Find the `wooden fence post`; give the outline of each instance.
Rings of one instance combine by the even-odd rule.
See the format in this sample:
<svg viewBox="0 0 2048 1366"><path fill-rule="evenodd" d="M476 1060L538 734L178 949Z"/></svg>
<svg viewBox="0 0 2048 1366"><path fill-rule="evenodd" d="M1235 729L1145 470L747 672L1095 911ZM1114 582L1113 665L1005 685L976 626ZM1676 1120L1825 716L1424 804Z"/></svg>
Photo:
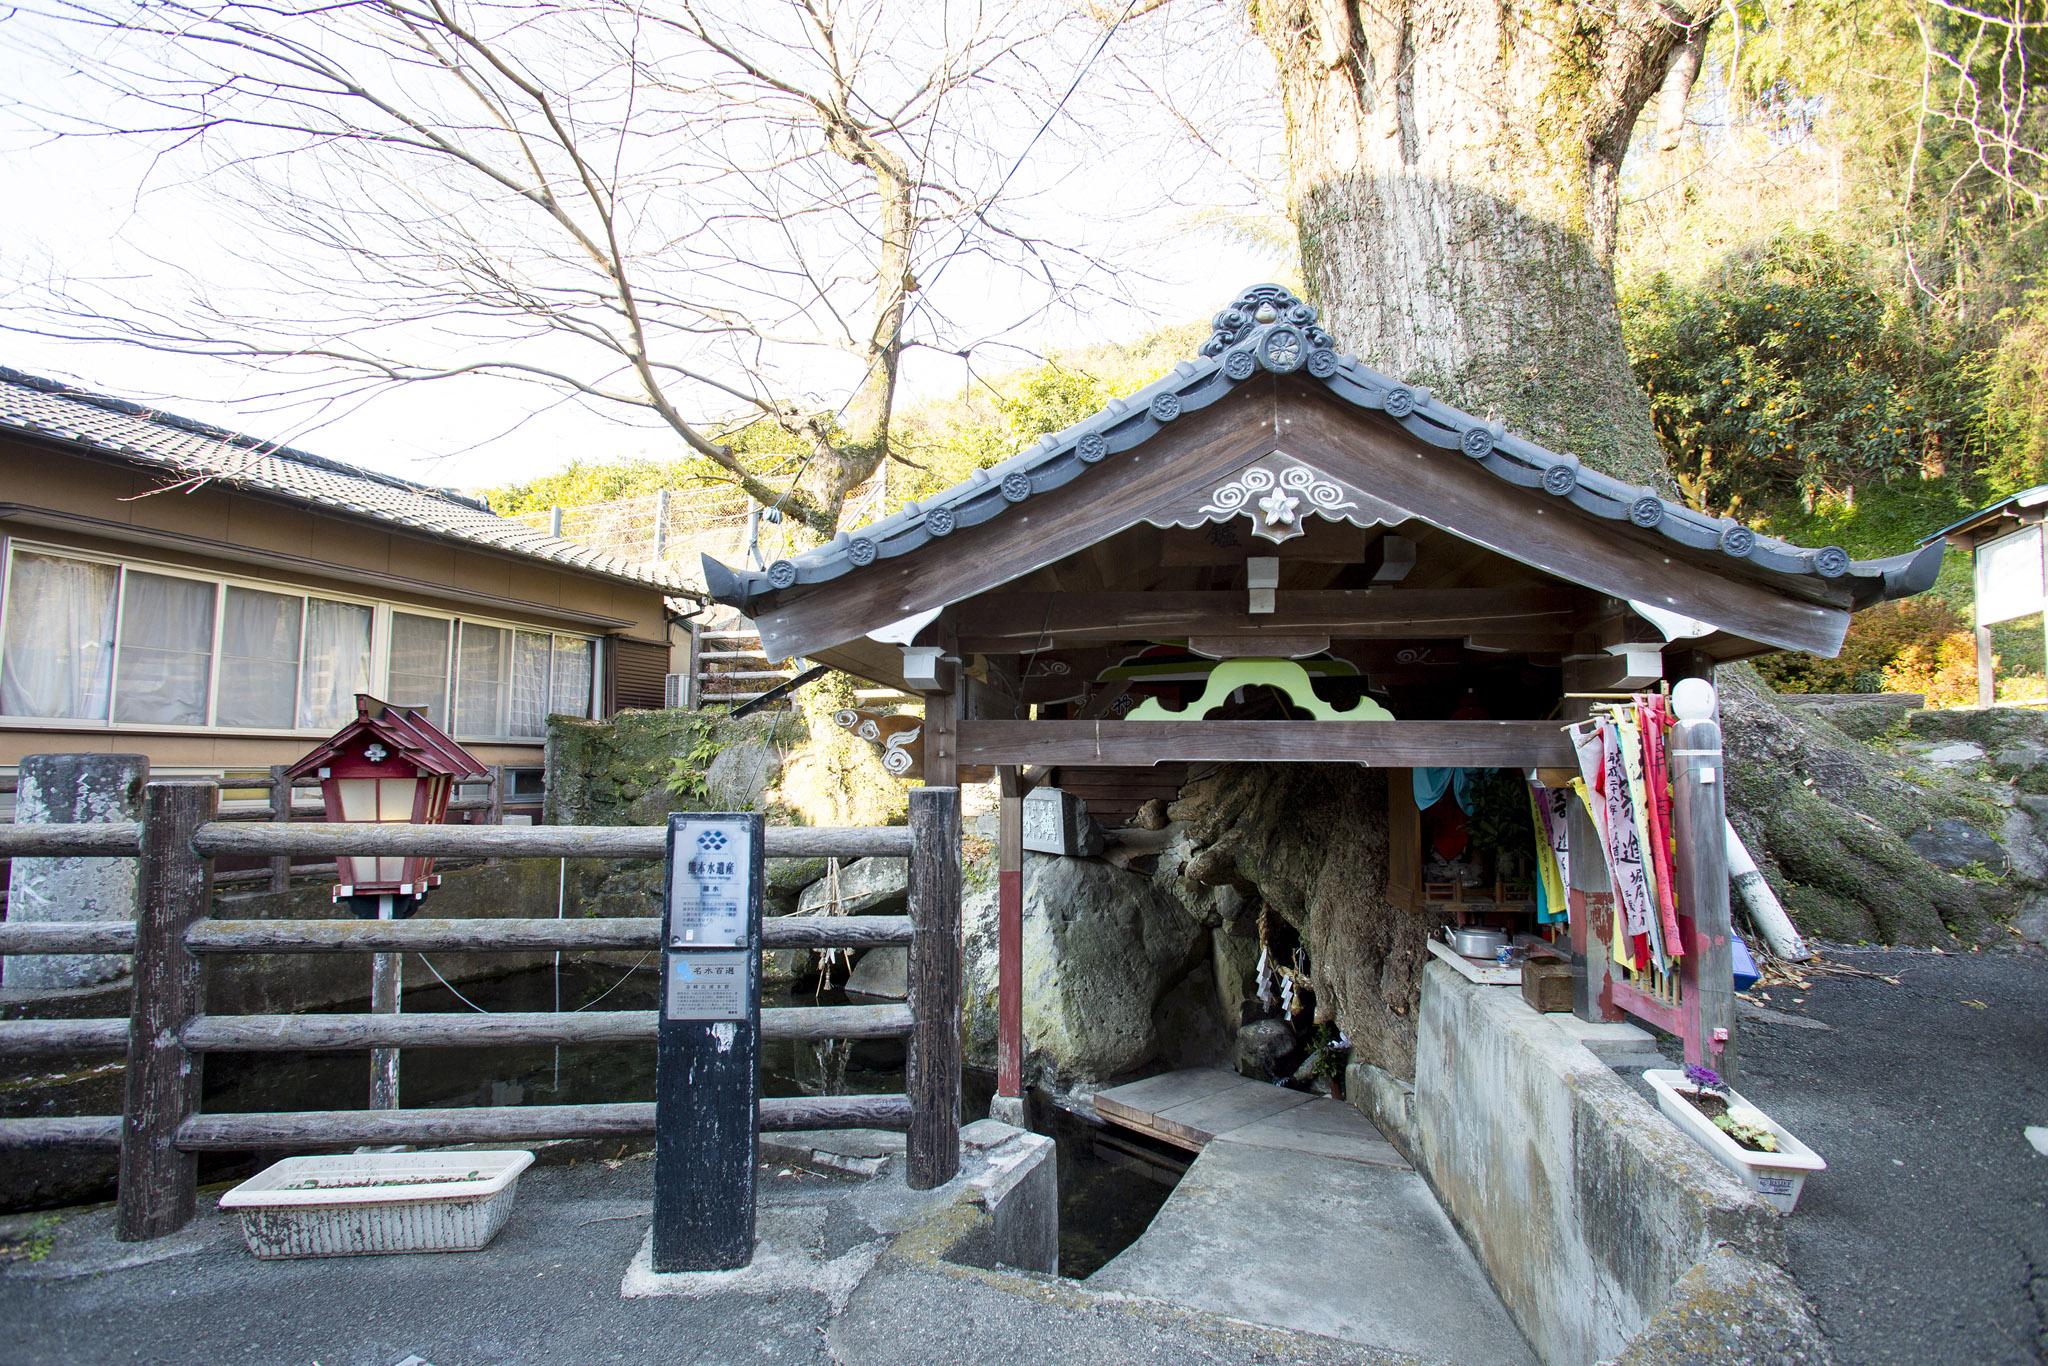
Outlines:
<svg viewBox="0 0 2048 1366"><path fill-rule="evenodd" d="M271 821L281 823L291 820L294 788L292 781L286 775L288 766L280 764L270 766L269 772L272 784L270 792ZM289 855L272 858L270 869L270 891L275 892L289 891L291 860Z"/></svg>
<svg viewBox="0 0 2048 1366"><path fill-rule="evenodd" d="M961 1062L960 1019L962 992L961 900L959 790L954 787L924 787L909 794L909 826L914 840L909 863L908 906L913 929L907 984L914 1021L906 1070L911 1116L908 1137L908 1186L925 1190L944 1184L959 1172Z"/></svg>
<svg viewBox="0 0 2048 1366"><path fill-rule="evenodd" d="M209 782L153 782L145 789L141 827L136 950L134 954L133 995L120 1149L117 1236L124 1240L146 1240L172 1233L191 1221L196 1205L196 1159L176 1146L180 1126L199 1109L202 1060L183 1045L182 1031L204 1006L201 961L185 946L186 929L209 913L213 864L194 850L194 833L218 813L219 787Z"/></svg>
<svg viewBox="0 0 2048 1366"><path fill-rule="evenodd" d="M1679 912L1691 920L1694 941L1687 956L1691 966L1690 999L1682 1003L1697 1037L1687 1040L1688 1061L1701 1061L1717 1070L1730 1085L1735 1085L1736 1054L1729 879L1725 839L1725 772L1720 725L1710 717L1679 721L1670 729L1668 741L1673 790L1673 835Z"/></svg>
<svg viewBox="0 0 2048 1366"><path fill-rule="evenodd" d="M504 821L506 792L506 768L501 765L491 765L488 771L488 791L489 807L485 823L496 826L503 825Z"/></svg>

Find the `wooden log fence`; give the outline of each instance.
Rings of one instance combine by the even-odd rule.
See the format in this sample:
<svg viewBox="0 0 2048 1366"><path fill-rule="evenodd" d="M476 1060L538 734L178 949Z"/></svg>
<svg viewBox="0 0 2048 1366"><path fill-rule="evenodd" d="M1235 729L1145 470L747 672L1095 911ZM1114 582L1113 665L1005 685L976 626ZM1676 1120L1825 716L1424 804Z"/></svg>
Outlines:
<svg viewBox="0 0 2048 1366"><path fill-rule="evenodd" d="M0 954L121 953L136 958L130 1018L0 1020L0 1055L127 1055L122 1115L0 1119L0 1151L111 1150L119 1152L118 1233L131 1241L160 1237L188 1224L196 1209L196 1155L203 1152L652 1135L656 1123L653 1103L223 1114L200 1113L200 1070L207 1053L649 1043L656 1035L655 1011L218 1016L203 1012L202 959L217 954L583 951L652 951L661 948L659 917L592 919L233 920L209 917L216 857L260 857L289 867L292 857L413 854L473 858L658 859L666 855L666 831L660 827L404 826L221 820L218 783L163 781L148 785L140 822L79 825L0 825L0 857L71 855L139 858L138 913L135 922L0 922ZM919 1190L949 1181L959 1167L961 950L958 790L928 787L912 792L908 828L767 828L764 853L771 858L898 856L909 860L908 916L774 918L763 927L763 949L907 946L910 994L904 1004L764 1009L761 1034L767 1039L900 1038L907 1040L906 1094L762 1099L757 1120L762 1128L893 1127L909 1131L906 1181Z"/></svg>

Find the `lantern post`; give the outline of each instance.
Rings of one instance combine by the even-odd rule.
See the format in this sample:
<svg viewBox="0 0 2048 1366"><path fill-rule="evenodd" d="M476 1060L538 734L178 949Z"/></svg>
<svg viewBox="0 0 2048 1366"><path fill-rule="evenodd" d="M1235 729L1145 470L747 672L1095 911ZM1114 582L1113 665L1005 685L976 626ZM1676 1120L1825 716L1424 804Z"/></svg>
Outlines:
<svg viewBox="0 0 2048 1366"><path fill-rule="evenodd" d="M320 783L325 820L336 823L440 824L444 819L457 782L487 776L483 765L431 722L425 708L396 706L359 693L355 718L284 772L287 781L315 775ZM361 917L388 920L411 916L426 893L440 882L429 856L338 855L334 900ZM371 993L373 1013L399 1013L402 994L402 953L374 954ZM398 1108L399 1069L397 1048L372 1049L370 1104L373 1109Z"/></svg>

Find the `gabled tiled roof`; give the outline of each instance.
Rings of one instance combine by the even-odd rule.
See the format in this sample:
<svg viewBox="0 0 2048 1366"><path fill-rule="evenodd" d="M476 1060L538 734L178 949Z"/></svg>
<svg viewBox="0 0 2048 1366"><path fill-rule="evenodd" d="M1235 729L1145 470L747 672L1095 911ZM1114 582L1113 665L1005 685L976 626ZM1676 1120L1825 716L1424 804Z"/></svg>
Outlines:
<svg viewBox="0 0 2048 1366"><path fill-rule="evenodd" d="M1884 559L1853 562L1840 547L1803 548L1702 513L1584 466L1574 456L1558 454L1432 397L1429 390L1390 378L1339 352L1312 309L1277 284L1251 287L1218 316L1199 359L1183 363L1157 382L947 490L829 543L758 571L735 571L705 556L705 575L713 600L750 611L762 597L793 586L830 581L995 517L1039 494L1065 485L1108 456L1136 447L1179 417L1217 401L1260 372L1304 375L1355 407L1383 412L1416 438L1453 458L1473 460L1499 479L1542 497L1561 499L1602 519L1629 523L1696 550L1710 550L1777 575L1848 581L1857 605L1925 590L1940 568L1940 546Z"/></svg>
<svg viewBox="0 0 2048 1366"><path fill-rule="evenodd" d="M167 472L181 480L218 483L232 489L294 501L333 515L348 516L674 593L691 592L679 573L669 566L631 561L587 545L556 537L493 513L479 499L356 467L0 366L0 432L11 431Z"/></svg>

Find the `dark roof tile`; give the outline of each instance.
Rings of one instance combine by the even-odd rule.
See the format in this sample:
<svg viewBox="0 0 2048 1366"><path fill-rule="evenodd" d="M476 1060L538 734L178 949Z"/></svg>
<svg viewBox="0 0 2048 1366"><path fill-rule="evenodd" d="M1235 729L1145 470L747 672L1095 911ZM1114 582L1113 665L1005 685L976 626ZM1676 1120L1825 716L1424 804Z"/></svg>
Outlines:
<svg viewBox="0 0 2048 1366"><path fill-rule="evenodd" d="M680 574L669 566L631 561L594 547L557 537L495 514L479 499L338 462L0 366L0 429L58 442L170 473L192 483L214 482L432 536L583 571L678 595L691 592Z"/></svg>

